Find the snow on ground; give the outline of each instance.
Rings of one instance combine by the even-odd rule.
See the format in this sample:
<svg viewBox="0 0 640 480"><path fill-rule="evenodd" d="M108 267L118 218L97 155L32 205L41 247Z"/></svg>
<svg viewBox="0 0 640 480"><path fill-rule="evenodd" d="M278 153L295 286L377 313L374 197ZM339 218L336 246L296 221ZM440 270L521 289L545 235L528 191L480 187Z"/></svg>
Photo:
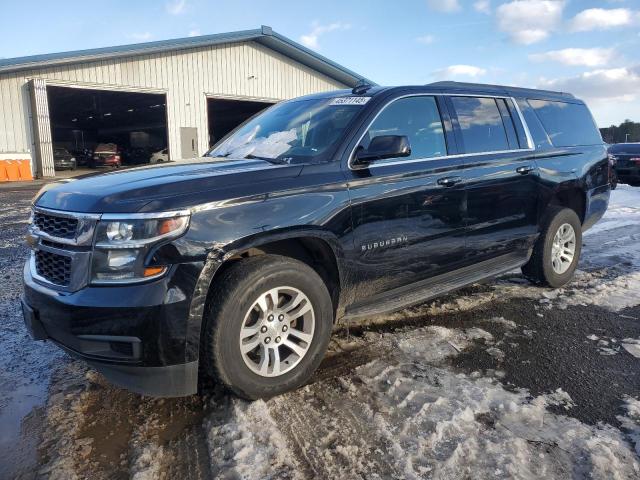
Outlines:
<svg viewBox="0 0 640 480"><path fill-rule="evenodd" d="M572 399L560 389L534 398L525 391L506 391L498 376L486 377L477 372L468 375L452 371L445 363L446 358L469 346L474 339L491 337L478 329L467 331L438 327L427 327L402 333L367 339L369 346L374 346L382 355L333 382L320 382L253 407L244 405L242 414L235 417L230 427L211 429L209 439L212 450L212 464L224 467L220 478L287 478L292 476L291 467L284 459L302 455L309 470L306 474L319 478L435 478L570 478L631 479L640 475L640 460L622 431L607 425L590 426L570 417L548 412L548 405L572 405ZM630 412L624 419L630 431L638 432L640 418ZM265 455L274 444L274 437L282 453ZM270 465L269 475L264 470L265 457ZM228 451L228 445L235 445L235 451ZM236 410L245 402L237 400ZM256 409L250 416L244 412Z"/></svg>

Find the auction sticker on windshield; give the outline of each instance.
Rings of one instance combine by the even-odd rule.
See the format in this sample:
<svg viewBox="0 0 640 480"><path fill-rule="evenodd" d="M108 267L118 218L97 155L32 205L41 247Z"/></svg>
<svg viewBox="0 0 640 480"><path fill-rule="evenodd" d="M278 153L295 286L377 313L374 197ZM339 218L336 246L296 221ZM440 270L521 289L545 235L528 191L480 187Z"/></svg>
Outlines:
<svg viewBox="0 0 640 480"><path fill-rule="evenodd" d="M371 97L339 97L333 99L328 105L364 105L369 101Z"/></svg>

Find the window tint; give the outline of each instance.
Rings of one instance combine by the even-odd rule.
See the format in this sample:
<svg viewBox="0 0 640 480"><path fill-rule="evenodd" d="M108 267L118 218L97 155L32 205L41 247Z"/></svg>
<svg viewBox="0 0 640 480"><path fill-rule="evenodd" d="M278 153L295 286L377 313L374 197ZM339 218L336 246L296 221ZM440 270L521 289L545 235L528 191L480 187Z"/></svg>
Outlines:
<svg viewBox="0 0 640 480"><path fill-rule="evenodd" d="M628 143L624 144L614 144L609 147L609 153L623 153L636 154L640 153L640 143L629 144Z"/></svg>
<svg viewBox="0 0 640 480"><path fill-rule="evenodd" d="M563 102L538 100L530 100L527 101L535 111L537 115L544 127L553 145L557 147L565 147L569 146L601 144L602 140L600 134L586 105Z"/></svg>
<svg viewBox="0 0 640 480"><path fill-rule="evenodd" d="M394 101L383 110L370 127L360 144L366 148L374 137L384 135L406 135L409 139L411 150L411 155L401 159L411 159L443 156L447 153L444 133L441 119L435 98L428 96L417 96L404 98Z"/></svg>
<svg viewBox="0 0 640 480"><path fill-rule="evenodd" d="M496 99L497 104L500 112L502 116L503 124L505 128L507 135L509 145L511 149L518 149L519 147L518 140L514 126L514 122L512 118L506 103L505 99Z"/></svg>
<svg viewBox="0 0 640 480"><path fill-rule="evenodd" d="M480 97L451 97L461 131L465 153L474 153L506 150L510 149L502 118L495 99Z"/></svg>

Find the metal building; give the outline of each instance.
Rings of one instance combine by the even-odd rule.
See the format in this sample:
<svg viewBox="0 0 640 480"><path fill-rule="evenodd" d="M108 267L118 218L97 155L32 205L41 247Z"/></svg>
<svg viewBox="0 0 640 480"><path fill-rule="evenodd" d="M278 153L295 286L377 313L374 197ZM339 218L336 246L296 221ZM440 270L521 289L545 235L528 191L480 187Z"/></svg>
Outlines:
<svg viewBox="0 0 640 480"><path fill-rule="evenodd" d="M90 147L107 140L125 144L127 149L166 147L174 159L201 155L213 143L237 124L271 103L305 94L355 86L363 77L263 26L259 29L122 46L0 60L0 165L22 159L20 175L54 176L53 147L61 144L70 150Z"/></svg>

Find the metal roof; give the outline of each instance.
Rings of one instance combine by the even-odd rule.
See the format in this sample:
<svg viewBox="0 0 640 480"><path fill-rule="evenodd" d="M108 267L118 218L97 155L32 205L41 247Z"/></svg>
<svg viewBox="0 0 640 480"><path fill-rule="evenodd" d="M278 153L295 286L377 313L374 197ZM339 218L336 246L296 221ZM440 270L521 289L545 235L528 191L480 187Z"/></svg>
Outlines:
<svg viewBox="0 0 640 480"><path fill-rule="evenodd" d="M4 59L0 59L0 73L14 72L24 70L42 68L77 63L126 57L208 46L249 41L253 41L269 48L349 86L355 86L360 80L374 85L372 81L346 68L276 32L266 25L257 29L158 41L91 49Z"/></svg>

